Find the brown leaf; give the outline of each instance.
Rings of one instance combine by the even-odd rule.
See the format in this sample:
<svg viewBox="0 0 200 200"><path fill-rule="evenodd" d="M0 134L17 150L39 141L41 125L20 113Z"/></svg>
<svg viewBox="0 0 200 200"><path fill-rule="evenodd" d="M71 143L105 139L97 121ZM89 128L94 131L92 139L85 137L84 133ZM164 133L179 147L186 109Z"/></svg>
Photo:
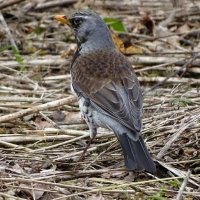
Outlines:
<svg viewBox="0 0 200 200"><path fill-rule="evenodd" d="M124 49L126 50L122 53L127 54L140 54L144 53L143 49L137 46L133 45L132 46L128 46L128 47Z"/></svg>
<svg viewBox="0 0 200 200"><path fill-rule="evenodd" d="M113 42L114 42L116 48L121 51L124 51L124 45L122 40L116 35L114 31L110 30Z"/></svg>
<svg viewBox="0 0 200 200"><path fill-rule="evenodd" d="M25 172L23 168L21 168L21 167L18 163L14 163L16 164L12 167L16 173L20 174L24 174Z"/></svg>
<svg viewBox="0 0 200 200"><path fill-rule="evenodd" d="M190 29L188 25L189 24L185 24L183 25L178 28L179 33L180 32L181 33L185 33L189 31Z"/></svg>
<svg viewBox="0 0 200 200"><path fill-rule="evenodd" d="M196 149L189 147L185 147L183 150L183 154L186 156L191 157L192 156L196 156L198 152L197 153Z"/></svg>
<svg viewBox="0 0 200 200"><path fill-rule="evenodd" d="M37 116L34 121L34 125L39 129L51 128L54 126L51 124L47 121L38 116Z"/></svg>
<svg viewBox="0 0 200 200"><path fill-rule="evenodd" d="M140 54L144 53L143 49L138 46L137 46L130 44L129 44L125 46L122 40L111 30L111 33L112 39L114 43L116 48L124 54Z"/></svg>
<svg viewBox="0 0 200 200"><path fill-rule="evenodd" d="M153 21L147 13L141 18L141 20L140 21L143 26L145 26L148 32L145 34L149 34L152 35L153 33L154 26L154 22Z"/></svg>
<svg viewBox="0 0 200 200"><path fill-rule="evenodd" d="M74 55L74 53L76 49L76 45L74 44L70 44L69 48L65 51L64 50L61 54L61 58L68 58L70 56Z"/></svg>
<svg viewBox="0 0 200 200"><path fill-rule="evenodd" d="M60 111L55 111L54 113L53 111L53 116L52 116L54 121L56 122L60 122L64 121L66 114L64 112Z"/></svg>
<svg viewBox="0 0 200 200"><path fill-rule="evenodd" d="M136 25L133 31L133 32L138 34L153 35L154 29L154 23L153 21L147 13L145 13Z"/></svg>
<svg viewBox="0 0 200 200"><path fill-rule="evenodd" d="M65 124L72 124L85 123L85 122L81 116L81 113L79 112L68 112L70 113L66 113L66 115L64 121Z"/></svg>

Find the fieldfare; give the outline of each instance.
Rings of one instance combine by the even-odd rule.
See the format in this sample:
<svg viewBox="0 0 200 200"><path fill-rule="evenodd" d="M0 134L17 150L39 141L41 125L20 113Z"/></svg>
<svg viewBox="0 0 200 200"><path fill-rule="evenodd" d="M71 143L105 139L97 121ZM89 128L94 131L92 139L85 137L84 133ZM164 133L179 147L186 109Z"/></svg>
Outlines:
<svg viewBox="0 0 200 200"><path fill-rule="evenodd" d="M91 11L79 11L72 14L68 19L65 15L55 16L55 19L69 25L73 29L77 44L77 49L73 57L71 65L72 91L74 91L78 98L80 110L89 128L91 139L96 136L98 127L103 127L111 130L115 133L123 151L125 163L126 167L130 170L145 170L151 173L155 173L156 169L154 162L152 160L141 135L141 128L142 126L141 119L143 103L143 99L141 89L137 78L131 65L125 56L116 49L111 37L110 31L99 15Z"/></svg>

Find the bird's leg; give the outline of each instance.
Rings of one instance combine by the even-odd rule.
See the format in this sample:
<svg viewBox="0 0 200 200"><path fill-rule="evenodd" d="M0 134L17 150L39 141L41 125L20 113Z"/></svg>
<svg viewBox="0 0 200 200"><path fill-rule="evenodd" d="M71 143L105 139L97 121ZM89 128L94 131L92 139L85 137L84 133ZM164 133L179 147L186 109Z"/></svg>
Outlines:
<svg viewBox="0 0 200 200"><path fill-rule="evenodd" d="M92 142L95 137L97 133L97 129L93 127L91 128L90 129L90 137L88 142L86 146L83 151L83 152L80 157L78 161L80 162L84 160L85 159L85 155Z"/></svg>
<svg viewBox="0 0 200 200"><path fill-rule="evenodd" d="M89 138L89 140L81 155L78 161L81 162L85 159L85 155L92 142L92 138Z"/></svg>

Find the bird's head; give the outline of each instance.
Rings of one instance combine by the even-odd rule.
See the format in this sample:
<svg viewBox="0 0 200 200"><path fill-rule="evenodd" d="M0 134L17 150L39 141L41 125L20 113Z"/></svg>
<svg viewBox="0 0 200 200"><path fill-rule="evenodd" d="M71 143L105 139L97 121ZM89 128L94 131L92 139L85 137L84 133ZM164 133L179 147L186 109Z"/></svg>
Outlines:
<svg viewBox="0 0 200 200"><path fill-rule="evenodd" d="M69 25L74 31L78 46L79 46L84 43L89 42L94 44L92 45L100 45L104 44L109 46L109 45L113 47L113 44L109 30L107 26L103 21L101 17L96 13L91 11L77 11L70 16L68 17L65 15L58 15L54 17L56 20L61 22L61 23Z"/></svg>

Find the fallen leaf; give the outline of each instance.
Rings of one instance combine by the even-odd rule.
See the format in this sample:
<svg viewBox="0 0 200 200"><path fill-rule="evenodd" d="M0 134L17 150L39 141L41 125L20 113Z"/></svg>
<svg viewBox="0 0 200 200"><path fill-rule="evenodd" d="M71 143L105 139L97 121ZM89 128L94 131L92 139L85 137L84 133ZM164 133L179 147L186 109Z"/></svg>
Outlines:
<svg viewBox="0 0 200 200"><path fill-rule="evenodd" d="M125 48L125 46L122 40L116 35L114 31L111 30L111 33L112 39L114 43L116 48L124 54L140 54L144 53L143 49L138 46L137 46L130 44L128 44Z"/></svg>
<svg viewBox="0 0 200 200"><path fill-rule="evenodd" d="M144 34L151 35L153 34L154 25L154 22L153 21L147 13L140 19L141 24L145 27L146 27L147 32Z"/></svg>
<svg viewBox="0 0 200 200"><path fill-rule="evenodd" d="M49 123L49 122L42 118L38 116L34 119L35 120L31 122L38 128L36 129L40 129L51 128L53 127L53 125Z"/></svg>
<svg viewBox="0 0 200 200"><path fill-rule="evenodd" d="M185 33L189 31L190 29L188 25L188 24L185 23L185 24L181 26L178 28L178 32L183 33Z"/></svg>
<svg viewBox="0 0 200 200"><path fill-rule="evenodd" d="M74 124L85 123L85 122L82 117L80 112L69 112L68 114L67 112L64 120L65 125L66 124Z"/></svg>
<svg viewBox="0 0 200 200"><path fill-rule="evenodd" d="M68 58L70 56L74 55L74 54L76 50L76 44L70 44L69 48L65 51L61 52L61 58Z"/></svg>
<svg viewBox="0 0 200 200"><path fill-rule="evenodd" d="M186 147L184 148L183 149L183 153L184 155L189 157L194 156L195 156L199 153L196 151L196 149L190 147Z"/></svg>
<svg viewBox="0 0 200 200"><path fill-rule="evenodd" d="M144 53L143 49L138 46L133 45L131 46L127 46L129 47L125 48L125 51L123 53L127 55L128 54L143 54Z"/></svg>
<svg viewBox="0 0 200 200"><path fill-rule="evenodd" d="M60 111L56 111L54 112L53 113L53 120L56 122L60 122L64 121L66 114L64 112Z"/></svg>
<svg viewBox="0 0 200 200"><path fill-rule="evenodd" d="M16 173L21 174L25 174L25 172L23 168L21 168L21 167L18 163L14 163L16 164L12 167Z"/></svg>
<svg viewBox="0 0 200 200"><path fill-rule="evenodd" d="M154 23L153 21L147 13L145 13L136 25L133 31L133 32L138 34L153 35L154 29Z"/></svg>
<svg viewBox="0 0 200 200"><path fill-rule="evenodd" d="M115 46L118 50L123 51L124 49L124 45L122 40L116 35L114 31L110 30L113 42L114 42Z"/></svg>

